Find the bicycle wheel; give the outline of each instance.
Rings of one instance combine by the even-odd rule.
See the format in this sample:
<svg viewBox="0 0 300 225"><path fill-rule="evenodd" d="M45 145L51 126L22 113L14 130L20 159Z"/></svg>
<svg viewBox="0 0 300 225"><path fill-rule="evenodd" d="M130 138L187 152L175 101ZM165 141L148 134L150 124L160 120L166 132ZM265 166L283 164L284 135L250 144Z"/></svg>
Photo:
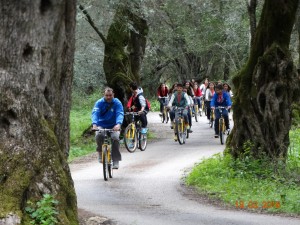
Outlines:
<svg viewBox="0 0 300 225"><path fill-rule="evenodd" d="M165 112L164 110L166 117L165 115L165 120L167 124L169 120L169 114L167 110L165 108Z"/></svg>
<svg viewBox="0 0 300 225"><path fill-rule="evenodd" d="M108 151L107 153L108 163L107 161L108 169L109 178L112 178L113 176L113 171L112 167L113 165L112 164L111 151Z"/></svg>
<svg viewBox="0 0 300 225"><path fill-rule="evenodd" d="M107 181L109 175L108 172L108 165L107 150L107 146L104 146L102 150L102 154L103 166L103 172L104 180Z"/></svg>
<svg viewBox="0 0 300 225"><path fill-rule="evenodd" d="M139 138L139 148L141 151L145 151L147 146L147 134L144 134L140 133Z"/></svg>
<svg viewBox="0 0 300 225"><path fill-rule="evenodd" d="M176 126L177 138L180 145L184 144L183 133L184 126L183 121L182 119L178 119L177 121L176 119Z"/></svg>
<svg viewBox="0 0 300 225"><path fill-rule="evenodd" d="M197 123L198 121L198 107L197 103L194 107L195 113L194 112L195 120Z"/></svg>
<svg viewBox="0 0 300 225"><path fill-rule="evenodd" d="M163 112L161 116L161 122L164 123L165 119L165 110L163 110Z"/></svg>
<svg viewBox="0 0 300 225"><path fill-rule="evenodd" d="M224 134L225 136L224 129L224 123L223 119L220 119L219 122L219 133L221 145L225 144L224 143Z"/></svg>
<svg viewBox="0 0 300 225"><path fill-rule="evenodd" d="M129 124L126 128L124 132L124 141L126 149L131 153L132 153L136 150L138 142L137 136L135 130L136 130L135 125L131 124Z"/></svg>

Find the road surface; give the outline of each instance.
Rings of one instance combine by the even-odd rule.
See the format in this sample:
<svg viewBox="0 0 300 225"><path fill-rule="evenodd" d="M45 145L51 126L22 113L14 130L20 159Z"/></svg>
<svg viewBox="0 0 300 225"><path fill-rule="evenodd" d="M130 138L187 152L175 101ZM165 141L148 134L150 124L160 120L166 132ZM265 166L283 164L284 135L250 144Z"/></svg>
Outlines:
<svg viewBox="0 0 300 225"><path fill-rule="evenodd" d="M157 113L148 113L148 120L150 129L157 133L159 140L149 144L145 152L138 150L134 153L130 153L123 149L121 150L123 160L120 163L120 170L114 170L114 178L107 181L103 180L102 168L96 158L90 162L75 166L70 165L77 195L78 207L94 214L104 216L109 218L120 225L204 225L208 224L219 225L248 225L252 224L259 225L276 224L280 225L284 224L289 225L300 225L300 219L293 218L259 214L242 211L225 209L221 207L208 205L199 201L195 201L193 193L189 194L182 184L182 179L194 164L204 158L223 151L224 146L220 145L219 139L215 139L213 130L208 126L206 118L201 117L199 123L193 122L193 132L190 137L184 145L180 145L173 140L173 135L171 130L169 124L162 124Z"/></svg>

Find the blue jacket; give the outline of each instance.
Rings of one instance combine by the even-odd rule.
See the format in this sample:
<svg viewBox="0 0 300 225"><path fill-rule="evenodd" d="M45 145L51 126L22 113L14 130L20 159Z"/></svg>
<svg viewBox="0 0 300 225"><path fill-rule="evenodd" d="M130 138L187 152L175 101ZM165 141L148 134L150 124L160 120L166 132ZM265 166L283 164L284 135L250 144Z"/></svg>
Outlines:
<svg viewBox="0 0 300 225"><path fill-rule="evenodd" d="M108 111L105 109L109 108L111 103L106 102L106 101L103 97L96 102L92 112L91 120L92 118L92 124L96 124L97 126L101 126L101 127L110 129L114 127L114 126L118 124L122 124L124 117L124 110L122 105L119 99L115 98L114 97L112 101L113 105ZM106 111L107 111L103 116L102 114Z"/></svg>
<svg viewBox="0 0 300 225"><path fill-rule="evenodd" d="M210 104L211 107L216 107L220 106L227 107L232 105L232 104L229 94L223 91L222 94L222 98L220 99L218 99L218 94L216 93L214 94Z"/></svg>

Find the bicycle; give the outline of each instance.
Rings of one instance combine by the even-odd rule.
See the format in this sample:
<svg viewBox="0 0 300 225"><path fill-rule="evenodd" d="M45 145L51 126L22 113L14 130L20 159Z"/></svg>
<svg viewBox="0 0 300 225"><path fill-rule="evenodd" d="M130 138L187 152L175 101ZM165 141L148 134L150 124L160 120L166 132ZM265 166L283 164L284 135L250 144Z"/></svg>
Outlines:
<svg viewBox="0 0 300 225"><path fill-rule="evenodd" d="M202 116L202 112L201 103L202 102L201 99L203 98L199 97L195 97L194 102L194 111L195 121L198 122L198 112L200 117ZM199 109L198 102L198 98L200 101L200 107Z"/></svg>
<svg viewBox="0 0 300 225"><path fill-rule="evenodd" d="M131 117L131 121L125 129L124 134L124 143L127 150L131 153L135 152L135 151L138 147L141 151L145 151L147 146L147 133L142 133L141 130L142 130L141 125L141 121L135 121L135 116L136 116L140 115L136 112L126 112L125 115L130 115Z"/></svg>
<svg viewBox="0 0 300 225"><path fill-rule="evenodd" d="M174 130L176 133L179 144L185 144L186 138L188 138L188 134L189 135L186 128L184 119L183 114L183 112L185 108L181 107L176 107L174 108L175 112L175 117Z"/></svg>
<svg viewBox="0 0 300 225"><path fill-rule="evenodd" d="M218 109L221 116L219 119L219 134L221 145L223 145L225 141L226 128L225 123L225 119L222 113L225 108L226 111L226 107L219 106L217 107L216 108L217 111Z"/></svg>
<svg viewBox="0 0 300 225"><path fill-rule="evenodd" d="M168 102L169 98L167 97L162 97L159 99L165 99L163 105L163 112L161 116L161 120L163 124L166 120L166 123L168 123L169 119L169 115L167 109Z"/></svg>
<svg viewBox="0 0 300 225"><path fill-rule="evenodd" d="M114 130L113 129L99 128L98 129L94 129L94 131L104 132L104 141L102 145L102 158L103 172L104 180L107 181L109 176L109 178L113 178L113 171L112 166L113 168L113 163L111 151L111 140L109 137L108 133L114 132Z"/></svg>

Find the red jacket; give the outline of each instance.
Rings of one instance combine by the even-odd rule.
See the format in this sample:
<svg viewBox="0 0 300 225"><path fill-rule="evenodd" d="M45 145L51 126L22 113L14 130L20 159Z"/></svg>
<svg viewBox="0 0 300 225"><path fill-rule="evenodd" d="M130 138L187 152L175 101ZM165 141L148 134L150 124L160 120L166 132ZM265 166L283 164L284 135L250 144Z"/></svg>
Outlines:
<svg viewBox="0 0 300 225"><path fill-rule="evenodd" d="M197 97L201 97L202 96L202 92L201 92L200 88L195 89L197 90L193 89L194 91L194 96Z"/></svg>
<svg viewBox="0 0 300 225"><path fill-rule="evenodd" d="M163 90L159 87L157 90L157 96L164 97L168 96L168 93L169 91L167 87L163 88L165 89Z"/></svg>

